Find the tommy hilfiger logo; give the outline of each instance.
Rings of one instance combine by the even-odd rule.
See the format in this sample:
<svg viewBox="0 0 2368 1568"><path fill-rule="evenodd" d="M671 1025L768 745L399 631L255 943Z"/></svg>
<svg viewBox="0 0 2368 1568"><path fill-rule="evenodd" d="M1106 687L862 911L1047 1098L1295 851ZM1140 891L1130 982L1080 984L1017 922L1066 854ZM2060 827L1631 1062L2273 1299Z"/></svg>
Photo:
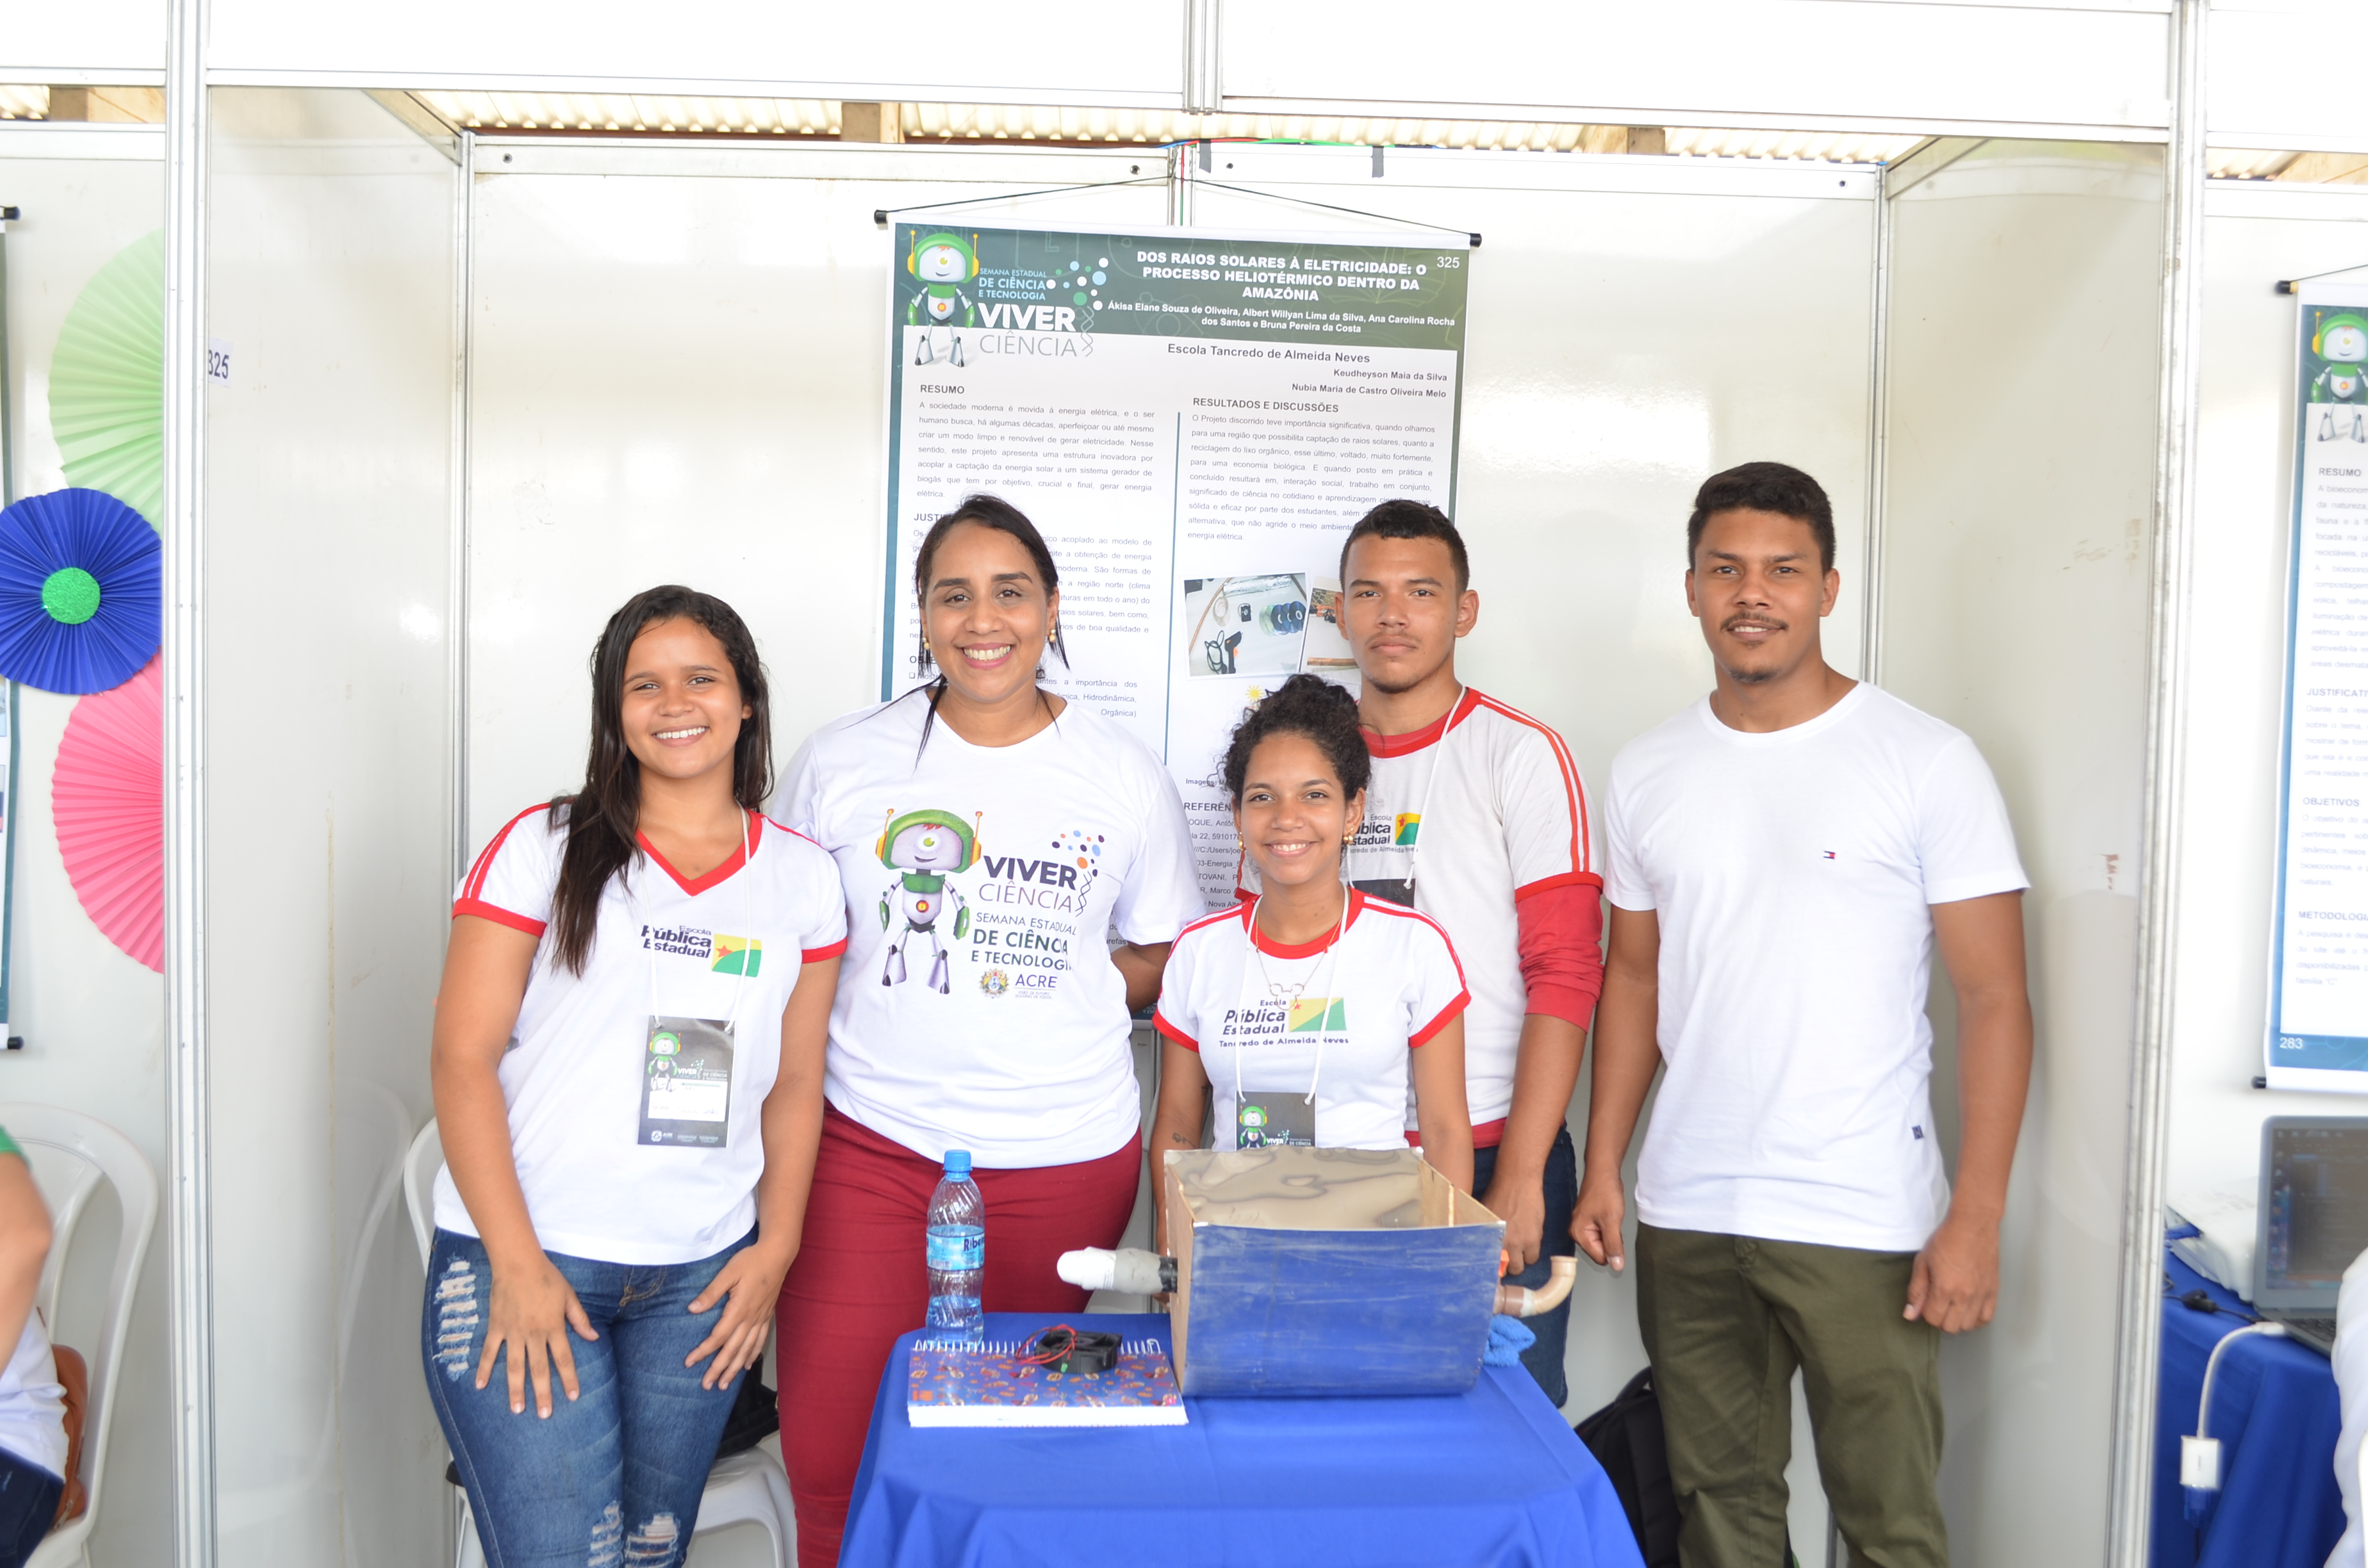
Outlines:
<svg viewBox="0 0 2368 1568"><path fill-rule="evenodd" d="M1836 852L1829 850L1821 851L1822 858L1828 860L1832 860L1837 858Z"/></svg>

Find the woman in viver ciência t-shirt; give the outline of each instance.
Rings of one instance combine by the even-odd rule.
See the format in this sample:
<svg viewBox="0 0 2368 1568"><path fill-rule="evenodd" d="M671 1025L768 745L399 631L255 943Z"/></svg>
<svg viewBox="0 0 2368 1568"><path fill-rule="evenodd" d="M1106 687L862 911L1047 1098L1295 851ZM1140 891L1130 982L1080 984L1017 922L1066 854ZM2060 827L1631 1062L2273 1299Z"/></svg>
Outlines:
<svg viewBox="0 0 2368 1568"><path fill-rule="evenodd" d="M796 1500L803 1568L833 1564L876 1390L894 1337L925 1321L925 1210L948 1150L968 1150L985 1207L985 1310L1080 1312L1087 1295L1056 1277L1057 1256L1075 1247L1114 1245L1132 1210L1141 1173L1139 1091L1132 1066L1130 1009L1153 1000L1169 941L1202 909L1179 794L1158 760L1114 723L1039 689L1039 662L1061 649L1057 568L1036 528L1006 502L974 495L928 530L916 559L924 662L940 673L925 687L818 730L792 764L780 814L832 853L843 882L851 939L831 1017L825 1125L803 1248L780 1297L779 1368L784 1454Z"/></svg>
<svg viewBox="0 0 2368 1568"><path fill-rule="evenodd" d="M1212 1096L1217 1147L1405 1148L1405 1112L1411 1094L1425 1158L1463 1189L1472 1187L1473 1155L1463 1067L1463 1014L1471 999L1446 932L1416 910L1348 889L1340 876L1343 851L1362 821L1372 764L1353 695L1319 676L1296 674L1253 709L1235 730L1223 766L1244 851L1259 873L1261 893L1185 927L1170 954L1154 1021L1166 1040L1150 1147L1156 1162L1166 1149L1197 1149ZM1166 1236L1164 1200L1155 1236Z"/></svg>
<svg viewBox="0 0 2368 1568"><path fill-rule="evenodd" d="M766 677L746 625L721 599L672 585L640 594L613 615L593 650L591 745L583 789L511 818L460 885L435 1028L433 1082L446 1167L438 1176L421 1341L431 1397L468 1491L489 1568L592 1562L675 1562L689 1539L738 1375L762 1356L780 1281L796 1253L819 1131L826 1019L846 929L836 874L821 849L759 814L771 775Z"/></svg>

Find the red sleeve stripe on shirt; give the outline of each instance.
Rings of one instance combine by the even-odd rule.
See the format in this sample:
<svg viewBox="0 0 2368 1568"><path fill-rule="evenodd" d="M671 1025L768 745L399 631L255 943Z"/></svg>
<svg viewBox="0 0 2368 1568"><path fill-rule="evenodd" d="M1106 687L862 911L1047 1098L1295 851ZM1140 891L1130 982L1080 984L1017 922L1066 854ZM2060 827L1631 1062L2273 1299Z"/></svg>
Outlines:
<svg viewBox="0 0 2368 1568"><path fill-rule="evenodd" d="M510 927L539 938L546 929L545 924L477 899L463 898L455 902L452 911L453 917L466 915L479 917Z"/></svg>
<svg viewBox="0 0 2368 1568"><path fill-rule="evenodd" d="M778 832L806 841L819 848L824 847L814 839L764 813L757 813L759 820Z"/></svg>
<svg viewBox="0 0 2368 1568"><path fill-rule="evenodd" d="M491 867L507 836L518 824L536 812L549 810L548 803L529 807L513 817L497 832L474 862L463 884L461 899L465 901L476 900Z"/></svg>
<svg viewBox="0 0 2368 1568"><path fill-rule="evenodd" d="M1153 1022L1157 1032L1197 1053L1199 1049L1197 1041L1171 1022L1163 1012L1155 1011Z"/></svg>
<svg viewBox="0 0 2368 1568"><path fill-rule="evenodd" d="M817 963L839 957L848 949L848 938L843 937L836 942L822 948L802 949L802 962L807 964Z"/></svg>
<svg viewBox="0 0 2368 1568"><path fill-rule="evenodd" d="M1604 884L1600 875L1588 871L1574 871L1543 878L1516 889L1513 896L1517 903L1531 897L1566 886L1588 885L1600 889Z"/></svg>
<svg viewBox="0 0 2368 1568"><path fill-rule="evenodd" d="M1409 1038L1409 1046L1417 1048L1427 1043L1468 1006L1471 999L1467 990L1459 993L1432 1021Z"/></svg>
<svg viewBox="0 0 2368 1568"><path fill-rule="evenodd" d="M1562 738L1553 728L1492 698L1481 696L1479 701L1493 710L1542 734L1551 747L1562 774L1572 820L1572 856L1574 870L1586 871L1591 867L1591 836L1588 820L1584 793L1576 767Z"/></svg>

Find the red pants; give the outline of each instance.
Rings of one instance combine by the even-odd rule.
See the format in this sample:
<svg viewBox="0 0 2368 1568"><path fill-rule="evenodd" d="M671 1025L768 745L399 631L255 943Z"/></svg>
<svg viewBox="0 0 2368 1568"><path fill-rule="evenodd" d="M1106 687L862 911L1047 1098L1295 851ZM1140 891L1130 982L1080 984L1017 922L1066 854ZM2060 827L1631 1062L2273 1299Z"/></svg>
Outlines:
<svg viewBox="0 0 2368 1568"><path fill-rule="evenodd" d="M796 1506L799 1568L830 1568L837 1563L848 1509L876 1394L895 1337L924 1325L928 1297L924 1245L927 1205L942 1167L827 1108L800 1252L785 1281L776 1315L782 1450ZM1054 1270L1058 1255L1076 1247L1115 1247L1134 1208L1143 1158L1138 1138L1099 1159L1053 1167L973 1171L986 1210L986 1256L982 1305L986 1312L1081 1312L1088 1293L1061 1280Z"/></svg>

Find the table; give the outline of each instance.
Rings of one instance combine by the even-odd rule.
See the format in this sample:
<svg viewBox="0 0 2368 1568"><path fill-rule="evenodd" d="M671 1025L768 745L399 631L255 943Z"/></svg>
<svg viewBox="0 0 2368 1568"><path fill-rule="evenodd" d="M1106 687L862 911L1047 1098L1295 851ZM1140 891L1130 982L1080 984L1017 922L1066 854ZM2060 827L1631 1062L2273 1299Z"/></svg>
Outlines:
<svg viewBox="0 0 2368 1568"><path fill-rule="evenodd" d="M2194 1312L2168 1296L2163 1302L2151 1549L2153 1568L2320 1568L2346 1524L2331 1460L2340 1424L2338 1392L2328 1359L2298 1343L2258 1335L2240 1340L2223 1356L2214 1382L2210 1430L2222 1443L2222 1490L2198 1525L2187 1518L2179 1475L2180 1436L2193 1433L2207 1357L2221 1338L2245 1324L2241 1317ZM2165 1267L2172 1278L2171 1298L2202 1288L2222 1305L2250 1312L2232 1292L2206 1279L2165 1249Z"/></svg>
<svg viewBox="0 0 2368 1568"><path fill-rule="evenodd" d="M1614 1491L1593 1458L1521 1368L1487 1368L1463 1395L1360 1399L1187 1399L1189 1426L1112 1429L912 1428L905 1415L909 1333L896 1343L883 1377L855 1488L840 1561L851 1568L997 1568L1013 1563L1129 1568L1357 1563L1365 1568L1487 1564L1501 1568L1641 1568L1640 1555ZM1163 1315L987 1314L989 1339L1030 1337L1055 1322L1125 1335L1169 1332Z"/></svg>

